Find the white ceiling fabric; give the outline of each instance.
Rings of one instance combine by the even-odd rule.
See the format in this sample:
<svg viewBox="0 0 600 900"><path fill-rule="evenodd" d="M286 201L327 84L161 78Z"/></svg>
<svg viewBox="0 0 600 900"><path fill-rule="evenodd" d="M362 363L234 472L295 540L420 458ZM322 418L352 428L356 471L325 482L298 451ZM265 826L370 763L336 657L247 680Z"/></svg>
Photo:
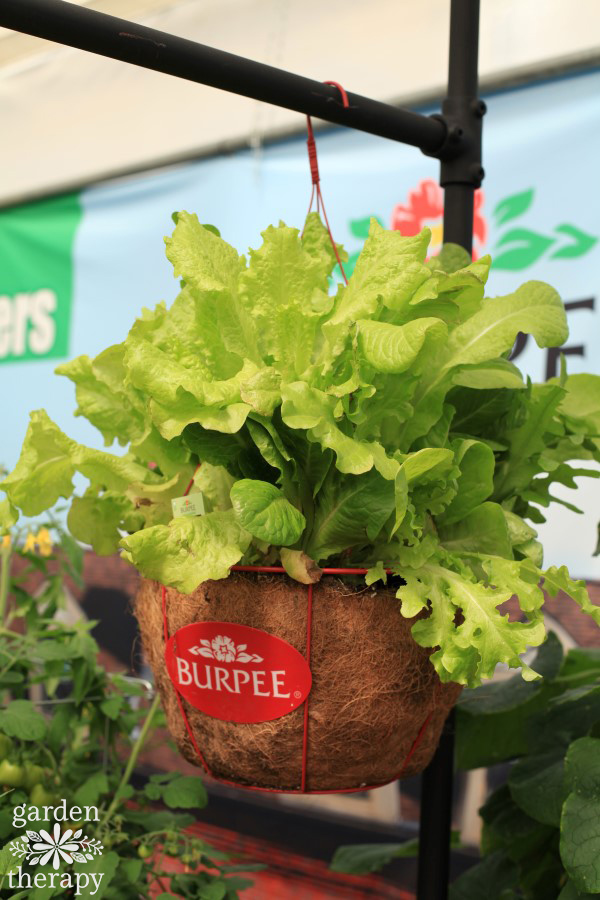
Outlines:
<svg viewBox="0 0 600 900"><path fill-rule="evenodd" d="M254 143L271 134L284 132L304 124L296 113L79 51L0 30L0 118L2 122L0 204L5 204L132 170L245 142ZM441 91L446 78L449 0L368 0L213 0L193 0L171 3L159 0L88 0L87 6L321 80L335 79L352 91L383 100L404 102ZM598 52L600 5L596 0L578 0L576 16L568 0L545 0L543 15L538 0L482 0L481 43L481 76L488 79Z"/></svg>

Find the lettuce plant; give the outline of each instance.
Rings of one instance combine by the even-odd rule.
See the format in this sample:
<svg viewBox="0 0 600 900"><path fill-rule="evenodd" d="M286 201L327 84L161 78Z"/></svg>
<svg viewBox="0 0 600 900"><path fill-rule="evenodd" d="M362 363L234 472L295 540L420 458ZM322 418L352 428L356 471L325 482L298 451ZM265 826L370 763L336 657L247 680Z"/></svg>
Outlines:
<svg viewBox="0 0 600 900"><path fill-rule="evenodd" d="M332 295L329 285L336 258L317 214L309 215L303 234L283 224L263 232L263 245L246 259L194 215L181 212L165 245L182 289L170 308L145 309L122 344L111 346L93 360L83 355L56 370L76 383L78 409L102 434L107 446L116 441L128 451L120 456L85 447L68 438L41 410L33 413L19 462L4 482L4 519L37 514L72 494L76 471L90 480L84 495L73 497L67 522L73 535L104 555L120 548L142 574L188 593L204 580L225 578L234 563L281 563L292 577L306 583L319 578L321 564L368 567L367 583L376 582L389 567L406 581L397 593L407 618L427 611L412 628L417 643L435 649L431 659L441 678L475 686L502 662L521 669L526 680L537 675L519 656L545 639L540 580L551 594L563 589L600 623L600 609L591 605L583 582L573 582L564 567L544 570L534 525L543 521L555 481L575 488L574 476L600 474L569 462L600 460L600 377L566 374L543 385L526 382L509 356L518 332L532 334L540 347L560 346L567 338L566 314L557 292L544 283L531 281L504 298L484 298L489 256L473 263L462 249L448 244L439 257L426 261L430 231L409 238L373 225L349 283ZM204 496L205 515L173 518L171 500L182 496L191 479ZM511 622L498 606L517 594L523 616Z"/></svg>

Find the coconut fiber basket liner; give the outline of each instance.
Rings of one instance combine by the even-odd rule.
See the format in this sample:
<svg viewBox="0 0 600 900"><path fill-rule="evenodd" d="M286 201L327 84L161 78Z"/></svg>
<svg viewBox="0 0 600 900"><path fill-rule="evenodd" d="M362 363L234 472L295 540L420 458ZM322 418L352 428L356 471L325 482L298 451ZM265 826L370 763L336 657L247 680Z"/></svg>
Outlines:
<svg viewBox="0 0 600 900"><path fill-rule="evenodd" d="M171 732L183 756L218 781L252 789L298 793L350 792L370 789L421 772L432 759L447 715L460 693L461 685L441 683L429 658L431 651L418 646L409 632L415 620L402 617L394 590L366 588L341 580L340 575L364 575L367 569L324 569L322 581L308 587L289 578L281 567L233 566L229 579L204 582L189 596L144 579L134 603L144 649L153 670ZM165 652L170 637L189 624L216 622L249 626L288 642L310 665L313 687L298 707L270 721L251 722L225 721L192 706L175 687L166 666ZM211 656L211 650L191 649Z"/></svg>

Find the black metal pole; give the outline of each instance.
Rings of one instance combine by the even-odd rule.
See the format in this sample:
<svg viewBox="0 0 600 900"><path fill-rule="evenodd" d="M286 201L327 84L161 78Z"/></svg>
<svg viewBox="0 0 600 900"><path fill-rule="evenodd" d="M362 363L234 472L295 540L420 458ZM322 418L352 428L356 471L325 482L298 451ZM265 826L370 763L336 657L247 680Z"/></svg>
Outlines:
<svg viewBox="0 0 600 900"><path fill-rule="evenodd" d="M433 155L443 146L447 131L444 120L402 109L348 92L349 108L344 108L338 88L266 65L61 0L0 0L0 25L42 38L266 102L335 123L415 146Z"/></svg>
<svg viewBox="0 0 600 900"><path fill-rule="evenodd" d="M444 213L444 241L457 243L472 252L474 192L480 186L484 173L481 164L481 144L482 120L486 107L477 97L478 69L479 0L451 0L451 11L448 93L442 107L450 132L458 139L459 147L447 146L441 157L441 184L445 190ZM436 753L422 777L417 900L446 900L448 894L453 787L454 727L454 713L450 713Z"/></svg>
<svg viewBox="0 0 600 900"><path fill-rule="evenodd" d="M452 0L451 7L448 92L441 108L449 126L460 139L460 145L454 153L450 152L442 156L440 183L445 189L444 212L444 241L461 244L467 251L472 252L474 192L480 186L484 176L481 160L482 119L486 109L485 104L478 97L478 64L479 0Z"/></svg>

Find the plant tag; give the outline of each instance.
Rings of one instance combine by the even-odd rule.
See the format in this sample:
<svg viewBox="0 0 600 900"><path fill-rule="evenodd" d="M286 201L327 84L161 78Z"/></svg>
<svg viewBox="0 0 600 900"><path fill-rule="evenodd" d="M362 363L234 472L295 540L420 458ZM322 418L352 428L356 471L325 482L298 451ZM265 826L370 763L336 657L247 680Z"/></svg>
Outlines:
<svg viewBox="0 0 600 900"><path fill-rule="evenodd" d="M192 706L213 717L226 721L241 723L256 723L274 720L291 712L304 702L311 689L312 677L308 663L302 654L286 641L253 627L225 622L202 622L183 626L168 640L165 652L166 667L172 682L179 692Z"/></svg>
<svg viewBox="0 0 600 900"><path fill-rule="evenodd" d="M173 516L174 518L188 516L197 516L205 514L204 502L202 493L199 492L171 500Z"/></svg>

